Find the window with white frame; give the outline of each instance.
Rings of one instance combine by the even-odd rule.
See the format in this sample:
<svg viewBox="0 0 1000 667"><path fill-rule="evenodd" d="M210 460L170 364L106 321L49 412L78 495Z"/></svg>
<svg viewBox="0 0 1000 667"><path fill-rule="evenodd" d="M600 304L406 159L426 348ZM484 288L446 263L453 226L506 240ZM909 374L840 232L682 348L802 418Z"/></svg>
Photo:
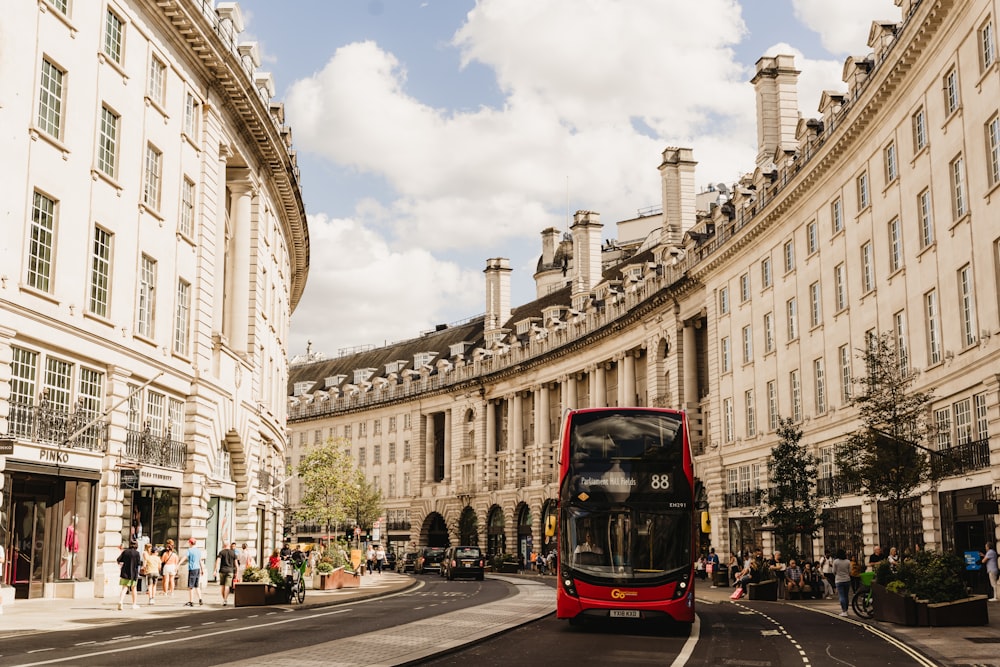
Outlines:
<svg viewBox="0 0 1000 667"><path fill-rule="evenodd" d="M841 398L844 403L850 402L853 394L853 386L852 364L851 351L849 345L843 345L838 348L838 357L840 369L841 383Z"/></svg>
<svg viewBox="0 0 1000 667"><path fill-rule="evenodd" d="M367 437L367 421L363 421L358 424L358 433L359 437Z"/></svg>
<svg viewBox="0 0 1000 667"><path fill-rule="evenodd" d="M145 155L144 182L143 196L142 203L153 210L159 210L160 204L160 195L162 168L162 153L151 144L147 144Z"/></svg>
<svg viewBox="0 0 1000 667"><path fill-rule="evenodd" d="M745 406L746 432L747 437L754 437L756 434L756 426L755 403L754 392L752 388L744 392Z"/></svg>
<svg viewBox="0 0 1000 667"><path fill-rule="evenodd" d="M894 314L893 319L895 346L897 361L901 376L907 376L909 369L907 335L905 311L900 310Z"/></svg>
<svg viewBox="0 0 1000 667"><path fill-rule="evenodd" d="M791 272L795 267L794 240L789 240L783 245L784 268L785 272Z"/></svg>
<svg viewBox="0 0 1000 667"><path fill-rule="evenodd" d="M806 227L807 249L807 254L811 255L817 252L819 248L818 229L818 224L814 221L810 221Z"/></svg>
<svg viewBox="0 0 1000 667"><path fill-rule="evenodd" d="M956 67L952 67L945 75L943 84L944 92L946 113L950 115L958 110L960 103L959 83L957 69Z"/></svg>
<svg viewBox="0 0 1000 667"><path fill-rule="evenodd" d="M985 21L980 27L978 32L980 48L980 59L981 71L985 72L988 69L993 65L996 59L996 54L994 33L992 25L992 18Z"/></svg>
<svg viewBox="0 0 1000 667"><path fill-rule="evenodd" d="M112 179L116 178L117 153L120 117L106 106L101 107L100 127L97 150L97 169Z"/></svg>
<svg viewBox="0 0 1000 667"><path fill-rule="evenodd" d="M403 447L403 460L407 461L411 459L411 448L409 440L404 440Z"/></svg>
<svg viewBox="0 0 1000 667"><path fill-rule="evenodd" d="M895 143L891 141L885 148L883 152L885 174L886 184L890 183L894 181L898 178L898 164Z"/></svg>
<svg viewBox="0 0 1000 667"><path fill-rule="evenodd" d="M183 130L186 135L193 140L196 138L197 122L197 110L198 104L196 99L192 93L186 91L185 100L183 126Z"/></svg>
<svg viewBox="0 0 1000 667"><path fill-rule="evenodd" d="M375 418L373 421L373 435L381 435L382 431L382 422L381 418Z"/></svg>
<svg viewBox="0 0 1000 667"><path fill-rule="evenodd" d="M952 404L955 432L955 443L960 446L973 441L973 424L972 403L970 398L965 398Z"/></svg>
<svg viewBox="0 0 1000 667"><path fill-rule="evenodd" d="M358 449L358 465L361 467L367 467L367 450L365 446L360 446Z"/></svg>
<svg viewBox="0 0 1000 667"><path fill-rule="evenodd" d="M374 465L381 465L381 444L376 442L373 446L373 459L372 461Z"/></svg>
<svg viewBox="0 0 1000 667"><path fill-rule="evenodd" d="M176 354L187 355L189 351L191 296L191 284L180 278L177 285L173 349Z"/></svg>
<svg viewBox="0 0 1000 667"><path fill-rule="evenodd" d="M61 139L64 98L64 80L66 76L66 72L44 57L42 61L38 105L37 125L40 130L57 139Z"/></svg>
<svg viewBox="0 0 1000 667"><path fill-rule="evenodd" d="M734 429L734 422L733 403L732 398L725 398L723 401L723 413L724 417L723 422L723 436L724 442L728 443L733 442L735 438Z"/></svg>
<svg viewBox="0 0 1000 667"><path fill-rule="evenodd" d="M151 434L158 437L163 435L166 424L165 420L166 414L166 398L163 394L153 391L147 391L146 396L147 400L146 403L145 424L149 427Z"/></svg>
<svg viewBox="0 0 1000 667"><path fill-rule="evenodd" d="M821 293L820 284L818 281L809 285L810 303L810 323L811 327L815 327L822 323Z"/></svg>
<svg viewBox="0 0 1000 667"><path fill-rule="evenodd" d="M968 211L968 204L966 193L963 156L959 155L950 164L949 170L951 186L953 216L956 220L964 216Z"/></svg>
<svg viewBox="0 0 1000 667"><path fill-rule="evenodd" d="M404 413L403 418L403 429L408 431L411 427L411 415L408 413Z"/></svg>
<svg viewBox="0 0 1000 667"><path fill-rule="evenodd" d="M43 388L46 392L50 407L61 410L68 410L72 404L72 385L73 365L67 361L50 356L46 358Z"/></svg>
<svg viewBox="0 0 1000 667"><path fill-rule="evenodd" d="M837 312L844 310L847 306L847 293L846 268L844 264L840 263L834 267L835 289L835 304Z"/></svg>
<svg viewBox="0 0 1000 667"><path fill-rule="evenodd" d="M888 225L889 241L889 267L891 274L901 269L903 264L902 225L900 219L897 217L891 220Z"/></svg>
<svg viewBox="0 0 1000 667"><path fill-rule="evenodd" d="M837 198L832 202L831 207L832 233L837 234L843 230L843 208L841 199Z"/></svg>
<svg viewBox="0 0 1000 667"><path fill-rule="evenodd" d="M37 376L39 360L39 356L37 352L18 347L12 346L12 357L10 365L11 372L10 385L10 403L27 406L34 405L37 398Z"/></svg>
<svg viewBox="0 0 1000 667"><path fill-rule="evenodd" d="M796 422L801 422L803 415L802 409L801 386L801 380L799 370L797 369L789 372L789 377L792 405L792 419Z"/></svg>
<svg viewBox="0 0 1000 667"><path fill-rule="evenodd" d="M164 105L166 85L166 65L155 54L151 59L150 64L148 86L147 94L154 103L161 107Z"/></svg>
<svg viewBox="0 0 1000 667"><path fill-rule="evenodd" d="M396 431L396 416L389 416L388 419L388 432L392 433ZM393 459L394 461L394 456Z"/></svg>
<svg viewBox="0 0 1000 667"><path fill-rule="evenodd" d="M183 440L184 428L183 430L184 420L184 402L173 398L168 398L168 427L171 438L171 440L179 442Z"/></svg>
<svg viewBox="0 0 1000 667"><path fill-rule="evenodd" d="M928 363L932 365L942 362L942 354L940 326L937 294L935 290L931 290L924 295L925 315L925 324L927 336L928 356Z"/></svg>
<svg viewBox="0 0 1000 667"><path fill-rule="evenodd" d="M912 116L913 139L914 145L914 153L917 153L926 147L928 142L927 125L926 112L922 106Z"/></svg>
<svg viewBox="0 0 1000 667"><path fill-rule="evenodd" d="M766 256L761 262L761 279L762 289L766 289L772 286L773 276L772 271L771 258Z"/></svg>
<svg viewBox="0 0 1000 667"><path fill-rule="evenodd" d="M727 335L720 340L720 360L721 372L724 373L731 371L731 344L730 339Z"/></svg>
<svg viewBox="0 0 1000 667"><path fill-rule="evenodd" d="M814 360L813 364L814 380L815 410L817 415L826 413L827 407L827 400L824 359L822 357Z"/></svg>
<svg viewBox="0 0 1000 667"><path fill-rule="evenodd" d="M870 203L870 191L867 171L860 174L856 179L856 184L858 211L861 211L869 207Z"/></svg>
<svg viewBox="0 0 1000 667"><path fill-rule="evenodd" d="M976 427L976 441L986 441L989 439L987 397L986 393L978 393L973 396L975 413Z"/></svg>
<svg viewBox="0 0 1000 667"><path fill-rule="evenodd" d="M862 291L864 293L871 292L875 287L873 247L871 241L864 243L861 247Z"/></svg>
<svg viewBox="0 0 1000 667"><path fill-rule="evenodd" d="M994 186L1000 183L1000 116L995 114L986 124L985 132L987 153L987 168L989 185Z"/></svg>
<svg viewBox="0 0 1000 667"><path fill-rule="evenodd" d="M834 477L836 473L836 452L835 447L830 446L820 448L819 477L827 479Z"/></svg>
<svg viewBox="0 0 1000 667"><path fill-rule="evenodd" d="M125 27L124 22L114 11L108 9L106 13L103 52L106 57L115 63L121 65L123 56L124 34Z"/></svg>
<svg viewBox="0 0 1000 667"><path fill-rule="evenodd" d="M798 338L797 309L797 299L793 297L786 302L787 328L788 340L791 341Z"/></svg>
<svg viewBox="0 0 1000 667"><path fill-rule="evenodd" d="M153 333L154 317L154 292L156 281L156 261L144 254L141 259L139 275L138 288L136 322L136 330L137 334L144 337L151 338Z"/></svg>
<svg viewBox="0 0 1000 667"><path fill-rule="evenodd" d="M918 215L921 239L921 248L925 248L933 244L935 240L931 202L930 189L924 189L918 196Z"/></svg>
<svg viewBox="0 0 1000 667"><path fill-rule="evenodd" d="M934 410L934 429L936 449L943 450L951 447L952 443L951 414L950 406Z"/></svg>
<svg viewBox="0 0 1000 667"><path fill-rule="evenodd" d="M739 277L740 293L740 297L741 303L745 303L750 300L751 296L750 277L749 273L744 273Z"/></svg>
<svg viewBox="0 0 1000 667"><path fill-rule="evenodd" d="M751 325L743 326L742 332L743 352L743 364L751 363L753 360L753 335Z"/></svg>
<svg viewBox="0 0 1000 667"><path fill-rule="evenodd" d="M195 183L186 176L182 178L181 195L181 202L180 213L178 223L178 231L183 235L189 237L193 237L194 225L195 190Z"/></svg>
<svg viewBox="0 0 1000 667"><path fill-rule="evenodd" d="M35 190L33 194L32 215L29 240L26 283L32 288L45 292L51 291L52 274L54 259L54 243L56 216L56 201Z"/></svg>
<svg viewBox="0 0 1000 667"><path fill-rule="evenodd" d="M768 406L769 428L772 432L777 429L779 418L779 411L777 391L776 380L771 380L767 382L766 387Z"/></svg>
<svg viewBox="0 0 1000 667"><path fill-rule="evenodd" d="M973 278L971 265L967 264L958 270L959 303L964 347L972 346L977 342L978 334L977 318L975 308Z"/></svg>
<svg viewBox="0 0 1000 667"><path fill-rule="evenodd" d="M725 286L719 289L719 309L721 316L730 313L730 302L729 287Z"/></svg>
<svg viewBox="0 0 1000 667"><path fill-rule="evenodd" d="M764 314L764 331L765 353L769 353L774 351L775 343L775 329L773 312L769 312Z"/></svg>
<svg viewBox="0 0 1000 667"><path fill-rule="evenodd" d="M64 16L68 17L69 5L67 0L47 0L50 6L51 6Z"/></svg>
<svg viewBox="0 0 1000 667"><path fill-rule="evenodd" d="M109 313L109 300L110 296L113 234L99 226L95 226L92 249L88 306L89 312L100 317L107 317Z"/></svg>

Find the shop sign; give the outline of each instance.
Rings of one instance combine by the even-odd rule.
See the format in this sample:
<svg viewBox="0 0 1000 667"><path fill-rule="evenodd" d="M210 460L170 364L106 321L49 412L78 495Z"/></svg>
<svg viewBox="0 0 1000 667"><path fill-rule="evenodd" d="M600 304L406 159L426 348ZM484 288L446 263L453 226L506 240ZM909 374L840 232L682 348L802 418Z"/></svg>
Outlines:
<svg viewBox="0 0 1000 667"><path fill-rule="evenodd" d="M13 450L9 456L27 462L35 462L45 465L70 467L89 470L100 470L102 461L103 453L74 450L69 448L47 447L22 444L13 441Z"/></svg>
<svg viewBox="0 0 1000 667"><path fill-rule="evenodd" d="M15 441L12 439L0 439L0 455L12 455L14 452L14 445Z"/></svg>
<svg viewBox="0 0 1000 667"><path fill-rule="evenodd" d="M119 471L120 490L139 490L140 486L139 473L137 469L126 468Z"/></svg>
<svg viewBox="0 0 1000 667"><path fill-rule="evenodd" d="M181 488L183 485L183 473L179 471L172 471L156 468L141 467L138 472L141 485L145 487L164 487Z"/></svg>

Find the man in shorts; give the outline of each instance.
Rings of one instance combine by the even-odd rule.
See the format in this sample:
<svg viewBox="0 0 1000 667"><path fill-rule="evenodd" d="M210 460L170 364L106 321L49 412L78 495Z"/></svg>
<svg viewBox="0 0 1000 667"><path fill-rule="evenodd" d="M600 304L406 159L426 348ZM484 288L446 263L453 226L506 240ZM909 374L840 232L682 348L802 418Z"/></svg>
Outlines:
<svg viewBox="0 0 1000 667"><path fill-rule="evenodd" d="M235 549L236 543L232 542L219 552L215 564L215 574L220 584L223 601L223 606L227 606L230 589L233 585L238 563L238 556Z"/></svg>
<svg viewBox="0 0 1000 667"><path fill-rule="evenodd" d="M203 551L197 547L197 542L195 538L191 537L188 542L189 546L188 550L183 562L187 563L188 571L188 595L189 599L185 606L190 607L194 607L194 595L197 590L198 605L203 605L203 601L200 586L200 577L205 565L205 555Z"/></svg>

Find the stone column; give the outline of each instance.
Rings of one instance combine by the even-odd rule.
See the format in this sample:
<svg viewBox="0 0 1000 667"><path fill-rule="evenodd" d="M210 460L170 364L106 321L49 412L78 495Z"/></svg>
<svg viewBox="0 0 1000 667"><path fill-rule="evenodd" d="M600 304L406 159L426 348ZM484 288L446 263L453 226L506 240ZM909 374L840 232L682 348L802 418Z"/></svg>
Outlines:
<svg viewBox="0 0 1000 667"><path fill-rule="evenodd" d="M697 364L696 338L694 326L689 323L683 327L683 345L680 352L683 358L683 401L678 402L685 405L690 409L697 407L698 401Z"/></svg>
<svg viewBox="0 0 1000 667"><path fill-rule="evenodd" d="M537 435L536 440L537 444L542 445L548 444L551 439L551 432L549 418L550 404L549 387L543 383L536 392L536 429Z"/></svg>
<svg viewBox="0 0 1000 667"><path fill-rule="evenodd" d="M606 369L603 363L599 363L593 370L594 385L592 389L590 402L592 407L607 407Z"/></svg>
<svg viewBox="0 0 1000 667"><path fill-rule="evenodd" d="M444 461L444 465L443 480L448 482L451 478L452 444L452 410L450 409L444 411L444 434L443 443L444 451L443 455Z"/></svg>
<svg viewBox="0 0 1000 667"><path fill-rule="evenodd" d="M575 374L571 374L564 381L563 386L562 407L563 411L567 409L576 409L577 405L577 379Z"/></svg>
<svg viewBox="0 0 1000 667"><path fill-rule="evenodd" d="M622 397L619 402L619 406L628 407L636 406L635 356L631 352L627 352L624 356L622 365L621 382L622 388L618 394Z"/></svg>
<svg viewBox="0 0 1000 667"><path fill-rule="evenodd" d="M252 203L255 191L248 179L241 181L231 181L226 183L233 195L231 214L233 236L231 240L233 272L230 291L228 297L231 304L230 311L231 324L229 341L232 348L237 352L249 353L249 334L250 312L251 280Z"/></svg>

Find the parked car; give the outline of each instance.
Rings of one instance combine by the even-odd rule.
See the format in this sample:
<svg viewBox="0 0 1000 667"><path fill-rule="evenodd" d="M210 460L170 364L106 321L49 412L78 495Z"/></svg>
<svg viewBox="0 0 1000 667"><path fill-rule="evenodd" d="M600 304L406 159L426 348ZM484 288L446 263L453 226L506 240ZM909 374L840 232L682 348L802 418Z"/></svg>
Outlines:
<svg viewBox="0 0 1000 667"><path fill-rule="evenodd" d="M424 547L418 554L414 567L414 574L420 574L430 572L440 573L441 561L443 560L446 548L444 547Z"/></svg>
<svg viewBox="0 0 1000 667"><path fill-rule="evenodd" d="M396 563L396 571L400 573L410 573L414 572L415 564L418 554L415 552L406 552L397 558Z"/></svg>
<svg viewBox="0 0 1000 667"><path fill-rule="evenodd" d="M386 561L385 568L391 571L396 570L397 556L394 550L387 550L386 555Z"/></svg>
<svg viewBox="0 0 1000 667"><path fill-rule="evenodd" d="M474 578L481 581L484 579L485 567L485 558L478 546L455 546L447 549L441 564L441 575L450 581L462 577Z"/></svg>

